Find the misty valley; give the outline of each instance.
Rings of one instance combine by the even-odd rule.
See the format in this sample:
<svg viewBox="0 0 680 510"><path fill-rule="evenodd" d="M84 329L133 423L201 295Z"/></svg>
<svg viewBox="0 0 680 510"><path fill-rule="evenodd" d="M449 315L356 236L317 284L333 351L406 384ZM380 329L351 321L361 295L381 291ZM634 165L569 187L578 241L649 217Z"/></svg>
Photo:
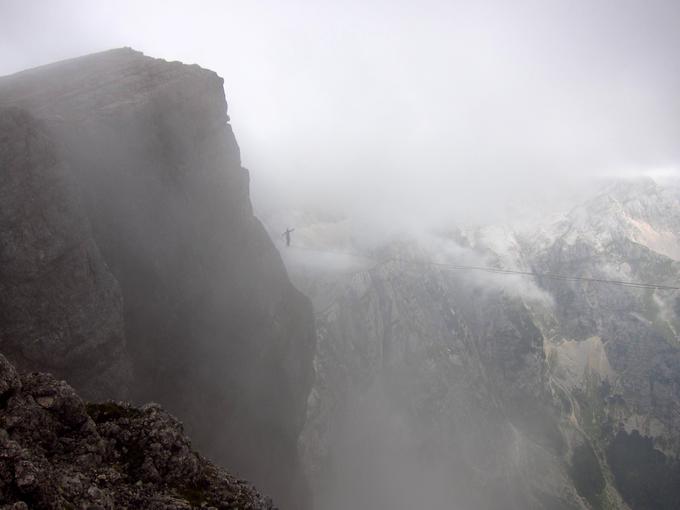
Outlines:
<svg viewBox="0 0 680 510"><path fill-rule="evenodd" d="M377 163L364 148L328 140L368 166L346 172L350 185L330 171L324 189L324 167L304 161L305 145L313 153L326 151L314 126L281 166L261 172L259 155L289 140L283 129L252 128L240 88L234 108L227 74L122 46L14 71L0 78L0 510L58 509L421 510L675 510L680 508L680 177L676 172L575 174L569 188L567 171L516 182L511 171L450 178L414 167L404 175L399 156L419 134L388 142L358 125L360 136L391 156ZM314 166L310 173L285 173L286 165ZM429 140L438 138L429 125L413 121ZM505 185L513 201L508 207L500 196ZM422 166L432 165L436 155L426 154ZM590 150L575 142L574 152Z"/></svg>

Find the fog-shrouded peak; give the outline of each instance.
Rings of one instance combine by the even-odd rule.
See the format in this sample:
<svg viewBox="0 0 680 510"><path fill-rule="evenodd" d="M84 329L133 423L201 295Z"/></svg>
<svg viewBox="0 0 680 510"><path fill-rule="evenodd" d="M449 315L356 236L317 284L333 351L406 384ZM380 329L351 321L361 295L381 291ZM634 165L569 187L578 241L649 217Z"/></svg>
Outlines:
<svg viewBox="0 0 680 510"><path fill-rule="evenodd" d="M442 217L479 221L497 221L528 205L552 211L575 193L588 188L592 177L677 174L680 163L680 106L678 96L680 73L676 51L680 44L680 6L669 0L581 2L524 0L510 3L497 0L411 3L379 1L336 4L331 2L205 1L197 9L182 1L154 2L61 0L37 7L31 2L4 0L0 3L0 75L46 63L114 47L131 46L150 55L204 65L223 76L246 167L253 172L252 190L256 208L264 214L279 207L328 205L376 220L381 225L399 223L421 225L441 222Z"/></svg>
<svg viewBox="0 0 680 510"><path fill-rule="evenodd" d="M187 0L0 0L0 501L17 510L36 507L275 508L283 510L675 510L680 500L680 65L680 3L676 0L359 1ZM85 405L69 385L86 398L158 402L184 424L154 406L106 402ZM196 449L215 465L192 453L183 426Z"/></svg>

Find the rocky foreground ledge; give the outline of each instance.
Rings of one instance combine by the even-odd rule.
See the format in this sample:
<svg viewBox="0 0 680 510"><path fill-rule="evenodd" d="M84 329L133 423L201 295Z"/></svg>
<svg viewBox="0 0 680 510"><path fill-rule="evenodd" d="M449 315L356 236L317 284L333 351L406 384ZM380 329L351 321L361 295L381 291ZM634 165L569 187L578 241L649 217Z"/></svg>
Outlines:
<svg viewBox="0 0 680 510"><path fill-rule="evenodd" d="M39 509L190 509L197 508L270 510L274 508L270 500L260 495L249 485L218 468L194 452L180 422L157 405L150 404L137 408L125 403L85 403L68 384L44 373L18 374L14 367L0 353L0 510Z"/></svg>

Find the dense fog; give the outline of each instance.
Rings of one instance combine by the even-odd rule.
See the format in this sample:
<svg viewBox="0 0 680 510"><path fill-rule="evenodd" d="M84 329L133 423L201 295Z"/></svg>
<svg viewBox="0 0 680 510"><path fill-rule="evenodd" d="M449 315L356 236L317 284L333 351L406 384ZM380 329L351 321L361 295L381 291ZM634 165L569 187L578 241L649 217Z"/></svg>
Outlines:
<svg viewBox="0 0 680 510"><path fill-rule="evenodd" d="M379 510L594 509L636 500L611 481L623 484L618 464L636 427L662 441L654 446L670 458L680 442L670 409L677 410L679 306L675 296L680 248L680 112L680 2L675 0L359 1L51 1L0 0L0 75L125 45L151 56L209 68L223 78L230 122L250 177L250 198L219 96L168 114L192 93L180 88L85 135L53 116L48 123L79 155L71 161L80 184L91 185L105 199L87 197L96 236L120 231L103 245L119 263L125 296L140 337L150 337L161 350L173 338L172 363L198 381L209 397L213 382L240 403L272 445L233 439L255 429L238 408L217 412L234 434L225 440L219 427L181 399L176 412L194 413L188 427L209 428L197 445L219 445L218 461L235 458L250 468L277 447L283 464L300 453L289 479L309 488L314 510ZM140 340L149 380L172 398L184 381L167 377ZM296 485L266 467L273 486L292 501ZM647 287L592 286L596 280L614 285L647 281ZM195 75L195 83L208 98L210 79ZM215 179L192 184L189 168ZM209 271L232 263L222 281ZM195 133L214 129L215 138L196 141ZM166 313L174 318L167 331L158 328ZM294 227L292 247L279 233ZM244 326L233 334L223 344L223 329ZM178 175L155 175L167 163ZM250 200L265 229L250 218ZM136 389L143 401L157 394ZM604 432L587 428L601 419ZM27 109L50 110L49 102ZM298 350L298 335L310 343ZM263 337L249 344L252 331Z"/></svg>
<svg viewBox="0 0 680 510"><path fill-rule="evenodd" d="M253 191L258 209L319 205L394 219L400 215L422 222L453 214L457 219L490 220L526 206L528 200L546 208L581 191L591 176L677 173L680 127L680 65L678 61L680 6L673 0L573 2L564 1L400 2L199 2L113 2L61 1L44 4L2 0L0 23L0 74L112 47L131 46L150 55L202 65L221 74L245 165L253 172Z"/></svg>

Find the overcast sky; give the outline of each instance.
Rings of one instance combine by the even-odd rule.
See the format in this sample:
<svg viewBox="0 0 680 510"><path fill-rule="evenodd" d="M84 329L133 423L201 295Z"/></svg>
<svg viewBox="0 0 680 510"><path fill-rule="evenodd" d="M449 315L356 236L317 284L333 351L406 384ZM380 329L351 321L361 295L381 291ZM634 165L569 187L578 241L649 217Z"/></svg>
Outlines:
<svg viewBox="0 0 680 510"><path fill-rule="evenodd" d="M594 176L667 175L680 169L680 0L460 1L186 1L0 0L0 74L114 47L130 46L152 56L199 64L223 75L233 125L241 147L244 165L251 169L256 203L262 210L278 200L286 204L330 203L353 210L426 219L434 214L495 220L512 207L533 201L552 203Z"/></svg>

